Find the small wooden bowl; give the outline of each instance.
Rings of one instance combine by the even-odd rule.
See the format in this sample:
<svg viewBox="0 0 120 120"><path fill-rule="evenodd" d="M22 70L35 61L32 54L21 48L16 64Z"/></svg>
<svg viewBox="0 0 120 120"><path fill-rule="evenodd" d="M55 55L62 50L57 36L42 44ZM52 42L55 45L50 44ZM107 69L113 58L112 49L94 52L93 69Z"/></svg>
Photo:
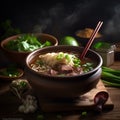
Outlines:
<svg viewBox="0 0 120 120"><path fill-rule="evenodd" d="M11 81L22 77L24 73L22 69L18 68L16 69L19 74L19 75L14 77L14 76L9 77L11 76L9 76L1 75L0 73L0 80L5 81ZM2 68L1 67L0 72L6 69L7 68Z"/></svg>
<svg viewBox="0 0 120 120"><path fill-rule="evenodd" d="M77 39L79 44L80 44L84 47L85 47L89 40L94 30L95 29L87 28L86 29L77 31L75 34L76 35L76 39ZM103 37L100 33L98 33L95 38L92 44L92 45L98 42L102 41Z"/></svg>

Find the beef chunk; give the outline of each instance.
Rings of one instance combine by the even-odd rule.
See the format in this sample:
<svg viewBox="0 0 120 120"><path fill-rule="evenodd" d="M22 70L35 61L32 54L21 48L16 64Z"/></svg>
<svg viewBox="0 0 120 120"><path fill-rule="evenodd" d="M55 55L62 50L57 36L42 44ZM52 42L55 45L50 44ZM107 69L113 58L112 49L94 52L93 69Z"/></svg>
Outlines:
<svg viewBox="0 0 120 120"><path fill-rule="evenodd" d="M69 73L73 72L73 70L72 66L68 65L62 65L57 68L59 68L59 72L62 73Z"/></svg>
<svg viewBox="0 0 120 120"><path fill-rule="evenodd" d="M58 73L56 70L50 69L49 73L52 75L57 75Z"/></svg>

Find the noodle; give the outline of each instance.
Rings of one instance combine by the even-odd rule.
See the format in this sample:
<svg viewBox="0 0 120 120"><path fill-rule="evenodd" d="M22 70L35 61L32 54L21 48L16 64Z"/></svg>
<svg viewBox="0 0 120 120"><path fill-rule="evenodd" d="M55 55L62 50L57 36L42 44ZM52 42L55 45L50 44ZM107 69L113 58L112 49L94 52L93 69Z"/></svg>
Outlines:
<svg viewBox="0 0 120 120"><path fill-rule="evenodd" d="M92 68L93 70L92 63L85 61L83 62L77 57L78 56L72 53L70 54L71 53L57 52L51 52L53 53L48 53L40 55L39 56L30 66L31 66L31 68L37 72L44 74L53 75L60 75L64 76L62 75L71 76L80 74L90 71Z"/></svg>

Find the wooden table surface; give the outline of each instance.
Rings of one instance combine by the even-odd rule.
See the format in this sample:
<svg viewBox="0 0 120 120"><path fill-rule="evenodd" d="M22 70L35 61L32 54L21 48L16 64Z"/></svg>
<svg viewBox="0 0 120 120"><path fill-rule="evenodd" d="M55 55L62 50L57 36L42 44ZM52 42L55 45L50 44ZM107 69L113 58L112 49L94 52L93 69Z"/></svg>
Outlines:
<svg viewBox="0 0 120 120"><path fill-rule="evenodd" d="M43 117L44 115L44 120L120 120L120 88L108 87L106 87L106 88L109 93L111 99L114 105L114 108L111 110L106 110L99 114L94 113L96 112L91 111L87 111L87 114L82 116L81 117L81 112L85 112L83 111L75 111L59 113L42 113ZM41 112L39 110L35 113L27 114L20 113L17 111L19 103L19 102L15 96L11 98L6 96L12 95L13 96L11 92L8 90L7 83L6 86L0 86L1 88L4 87L5 89L3 90L6 90L2 92L4 92L3 95L1 90L0 99L0 120L37 120L37 118L38 115L41 115ZM120 61L117 61L112 65L109 67L116 69L120 69ZM60 119L56 118L59 116L62 118ZM4 101L8 101L7 103ZM38 120L42 120L40 119L38 119ZM14 102L15 101L17 102Z"/></svg>

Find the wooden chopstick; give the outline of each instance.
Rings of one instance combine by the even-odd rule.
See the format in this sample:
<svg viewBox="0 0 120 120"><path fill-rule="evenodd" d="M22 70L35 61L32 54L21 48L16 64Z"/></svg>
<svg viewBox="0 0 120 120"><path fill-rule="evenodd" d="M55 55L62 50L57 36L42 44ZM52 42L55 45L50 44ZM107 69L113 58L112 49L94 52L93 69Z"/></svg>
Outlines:
<svg viewBox="0 0 120 120"><path fill-rule="evenodd" d="M102 21L99 21L95 29L91 35L90 39L89 40L82 53L80 57L80 59L83 59L85 56L91 45L97 34L101 27L103 23Z"/></svg>

